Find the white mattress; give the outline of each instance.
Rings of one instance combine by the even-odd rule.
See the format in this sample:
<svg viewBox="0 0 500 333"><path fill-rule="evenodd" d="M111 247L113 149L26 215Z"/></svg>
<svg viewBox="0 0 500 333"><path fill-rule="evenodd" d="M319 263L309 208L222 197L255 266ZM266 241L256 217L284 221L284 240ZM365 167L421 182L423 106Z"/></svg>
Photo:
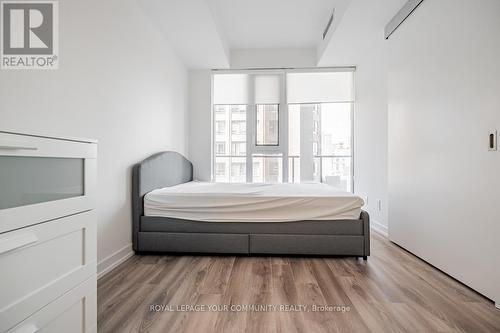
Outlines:
<svg viewBox="0 0 500 333"><path fill-rule="evenodd" d="M352 194L321 183L281 184L238 184L195 182L190 182L151 191L144 197L144 210L146 216L158 216L210 222L279 222L309 220L325 220L358 219L364 202L361 198Z"/></svg>

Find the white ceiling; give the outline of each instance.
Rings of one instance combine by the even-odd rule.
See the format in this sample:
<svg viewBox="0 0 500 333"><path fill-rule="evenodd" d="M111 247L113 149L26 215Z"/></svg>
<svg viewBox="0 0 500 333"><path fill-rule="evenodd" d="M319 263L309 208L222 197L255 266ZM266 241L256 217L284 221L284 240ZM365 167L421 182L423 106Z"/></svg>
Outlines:
<svg viewBox="0 0 500 333"><path fill-rule="evenodd" d="M375 52L379 47L383 47L387 43L384 39L384 27L406 2L408 0L353 0L343 16L342 21L318 58L318 66L356 65L362 58Z"/></svg>
<svg viewBox="0 0 500 333"><path fill-rule="evenodd" d="M150 18L152 23L165 38L188 68L227 68L229 65L229 48L225 39L224 32L220 29L218 20L215 19L208 0L137 0L138 4Z"/></svg>
<svg viewBox="0 0 500 333"><path fill-rule="evenodd" d="M333 8L336 8L336 16L340 18L351 0L208 0L212 9L226 35L230 49L268 48L316 48L322 39L322 34Z"/></svg>
<svg viewBox="0 0 500 333"><path fill-rule="evenodd" d="M285 63L288 58L297 60L297 53L309 63L319 66L353 65L357 63L359 57L370 53L374 46L383 42L383 27L402 5L407 0L137 0L137 2L182 60L188 68L227 68L234 65L233 55L246 55L243 60L247 63L249 58L259 57L258 61L269 63L269 58L274 61L274 67L280 67L276 63ZM335 20L326 39L322 41L322 34L333 8L335 8ZM301 56L305 54L307 59ZM241 66L246 68L248 64Z"/></svg>

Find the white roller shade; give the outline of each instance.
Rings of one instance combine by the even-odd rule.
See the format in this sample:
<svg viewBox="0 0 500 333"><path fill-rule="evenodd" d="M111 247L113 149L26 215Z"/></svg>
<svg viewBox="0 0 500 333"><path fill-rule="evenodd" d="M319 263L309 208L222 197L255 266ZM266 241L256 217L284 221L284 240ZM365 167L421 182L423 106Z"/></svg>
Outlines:
<svg viewBox="0 0 500 333"><path fill-rule="evenodd" d="M248 91L248 75L244 74L217 74L213 76L213 87L214 91L213 96L213 104L249 104Z"/></svg>
<svg viewBox="0 0 500 333"><path fill-rule="evenodd" d="M255 75L254 85L255 89L255 104L280 104L280 95L281 77L278 75Z"/></svg>
<svg viewBox="0 0 500 333"><path fill-rule="evenodd" d="M287 102L291 104L294 103L320 103L354 101L353 72L324 72L302 73L287 73Z"/></svg>

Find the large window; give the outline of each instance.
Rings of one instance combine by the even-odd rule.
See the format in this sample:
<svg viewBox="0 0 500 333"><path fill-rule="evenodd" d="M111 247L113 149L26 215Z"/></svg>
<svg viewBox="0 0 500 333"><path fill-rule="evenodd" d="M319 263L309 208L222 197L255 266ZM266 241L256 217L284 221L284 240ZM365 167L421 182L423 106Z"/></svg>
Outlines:
<svg viewBox="0 0 500 333"><path fill-rule="evenodd" d="M218 182L246 182L246 176L246 105L214 105L214 120L215 126L214 145L215 165L214 180ZM229 132L229 123L232 129Z"/></svg>
<svg viewBox="0 0 500 333"><path fill-rule="evenodd" d="M352 174L352 151L351 147L352 109L351 103L320 103L316 104L289 104L289 115L289 182L299 182L305 178L318 182L324 182L343 189L351 190ZM301 162L307 164L301 172Z"/></svg>
<svg viewBox="0 0 500 333"><path fill-rule="evenodd" d="M280 70L213 73L213 131L214 135L213 180L219 182L306 182L310 181L323 182L348 191L353 191L352 158L352 132L354 101L354 87L353 68L325 70Z"/></svg>

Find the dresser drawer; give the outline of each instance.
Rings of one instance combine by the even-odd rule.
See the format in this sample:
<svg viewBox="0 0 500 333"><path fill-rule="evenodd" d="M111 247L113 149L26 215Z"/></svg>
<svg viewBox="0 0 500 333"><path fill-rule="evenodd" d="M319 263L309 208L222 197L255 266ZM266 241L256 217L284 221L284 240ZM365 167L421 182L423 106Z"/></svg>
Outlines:
<svg viewBox="0 0 500 333"><path fill-rule="evenodd" d="M0 132L0 233L36 224L92 209L94 204L97 147L96 143L81 142L7 133Z"/></svg>
<svg viewBox="0 0 500 333"><path fill-rule="evenodd" d="M66 294L52 302L8 331L8 333L69 333L87 333L96 332L96 278L95 275Z"/></svg>
<svg viewBox="0 0 500 333"><path fill-rule="evenodd" d="M89 211L6 233L0 234L0 266L2 270L0 277L0 332L4 332L96 273L96 229L94 211Z"/></svg>

